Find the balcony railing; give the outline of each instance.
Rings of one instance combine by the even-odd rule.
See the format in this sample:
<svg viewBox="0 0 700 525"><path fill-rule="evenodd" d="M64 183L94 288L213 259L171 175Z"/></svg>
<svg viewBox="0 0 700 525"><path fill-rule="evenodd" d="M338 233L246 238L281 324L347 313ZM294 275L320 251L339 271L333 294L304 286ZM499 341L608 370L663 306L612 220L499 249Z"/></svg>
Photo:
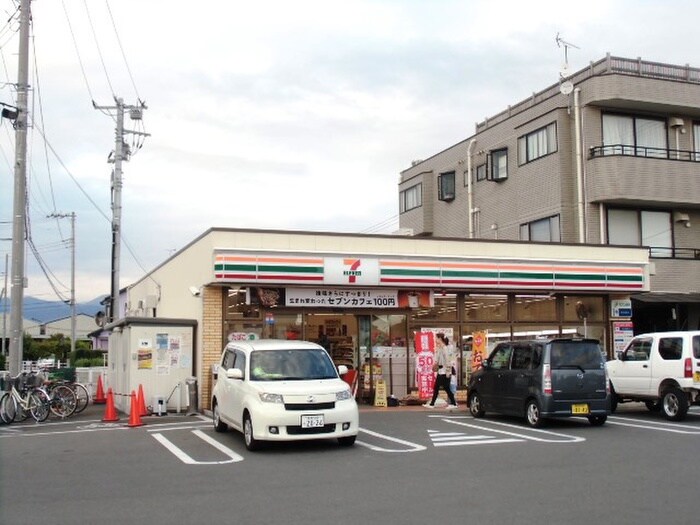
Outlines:
<svg viewBox="0 0 700 525"><path fill-rule="evenodd" d="M609 145L591 147L589 150L589 159L608 156L628 156L674 160L700 162L700 152L692 151L629 145L619 144Z"/></svg>
<svg viewBox="0 0 700 525"><path fill-rule="evenodd" d="M591 62L589 66L576 72L566 79L577 85L589 78L600 75L611 74L622 74L664 80L679 81L696 84L700 83L700 68L646 61L641 59L631 59L611 56L608 52L605 58L595 62ZM476 124L476 132L478 133L507 119L522 112L538 103L560 94L560 82L534 93L530 97L516 104L510 106L505 110Z"/></svg>
<svg viewBox="0 0 700 525"><path fill-rule="evenodd" d="M649 254L650 258L679 259L692 259L700 261L700 248L683 248L649 247Z"/></svg>

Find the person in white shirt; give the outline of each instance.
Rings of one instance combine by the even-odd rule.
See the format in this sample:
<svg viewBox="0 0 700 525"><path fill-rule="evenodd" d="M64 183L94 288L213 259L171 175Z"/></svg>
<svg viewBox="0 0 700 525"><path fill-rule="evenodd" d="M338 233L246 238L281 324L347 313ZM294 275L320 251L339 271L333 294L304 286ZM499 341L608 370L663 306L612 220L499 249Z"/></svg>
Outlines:
<svg viewBox="0 0 700 525"><path fill-rule="evenodd" d="M446 392L449 400L448 409L454 409L458 407L453 393L450 387L450 380L452 373L452 365L450 356L447 348L449 341L447 337L441 332L436 335L436 341L435 362L438 366L437 374L434 385L434 390L431 402L422 405L425 407L434 407L436 401L439 393L439 389L443 388Z"/></svg>

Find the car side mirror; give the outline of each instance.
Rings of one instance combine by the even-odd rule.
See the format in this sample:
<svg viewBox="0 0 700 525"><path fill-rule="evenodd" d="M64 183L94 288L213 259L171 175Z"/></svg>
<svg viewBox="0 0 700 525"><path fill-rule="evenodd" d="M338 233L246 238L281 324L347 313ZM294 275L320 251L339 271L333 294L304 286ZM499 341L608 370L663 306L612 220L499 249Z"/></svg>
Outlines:
<svg viewBox="0 0 700 525"><path fill-rule="evenodd" d="M338 374L341 376L346 375L348 371L348 367L345 365L339 365L338 368Z"/></svg>
<svg viewBox="0 0 700 525"><path fill-rule="evenodd" d="M218 379L218 374L219 364L217 363L211 365L212 375L213 373L213 379L216 380Z"/></svg>
<svg viewBox="0 0 700 525"><path fill-rule="evenodd" d="M491 367L491 363L489 359L487 358L486 358L482 360L482 367L485 369L490 369Z"/></svg>
<svg viewBox="0 0 700 525"><path fill-rule="evenodd" d="M243 372L241 369L235 368L231 368L233 369L228 369L226 372L226 377L230 379L234 379L241 380L243 379Z"/></svg>

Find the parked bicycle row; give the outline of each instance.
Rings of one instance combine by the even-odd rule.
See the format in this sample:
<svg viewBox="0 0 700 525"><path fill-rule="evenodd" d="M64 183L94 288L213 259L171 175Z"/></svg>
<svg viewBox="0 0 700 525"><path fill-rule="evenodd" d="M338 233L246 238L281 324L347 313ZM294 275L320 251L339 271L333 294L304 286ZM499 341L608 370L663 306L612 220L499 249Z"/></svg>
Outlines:
<svg viewBox="0 0 700 525"><path fill-rule="evenodd" d="M15 377L3 378L0 384L0 390L5 391L0 398L0 421L5 424L10 424L16 421L23 421L31 417L37 422L45 421L51 414L59 418L66 418L83 411L91 401L90 393L86 385L64 378L50 378L42 372L24 372Z"/></svg>

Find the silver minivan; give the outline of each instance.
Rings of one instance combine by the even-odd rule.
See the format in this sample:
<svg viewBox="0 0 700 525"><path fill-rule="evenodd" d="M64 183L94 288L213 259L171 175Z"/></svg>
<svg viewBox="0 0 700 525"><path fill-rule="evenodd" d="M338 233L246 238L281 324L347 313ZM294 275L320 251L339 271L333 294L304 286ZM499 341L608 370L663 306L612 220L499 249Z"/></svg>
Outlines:
<svg viewBox="0 0 700 525"><path fill-rule="evenodd" d="M579 416L587 417L592 425L604 425L610 410L610 389L605 364L605 359L598 340L573 338L542 341L509 341L499 343L483 363L483 367L472 374L468 387L468 404L470 412L474 417L482 417L488 412L525 417L530 426L540 427L544 418Z"/></svg>

